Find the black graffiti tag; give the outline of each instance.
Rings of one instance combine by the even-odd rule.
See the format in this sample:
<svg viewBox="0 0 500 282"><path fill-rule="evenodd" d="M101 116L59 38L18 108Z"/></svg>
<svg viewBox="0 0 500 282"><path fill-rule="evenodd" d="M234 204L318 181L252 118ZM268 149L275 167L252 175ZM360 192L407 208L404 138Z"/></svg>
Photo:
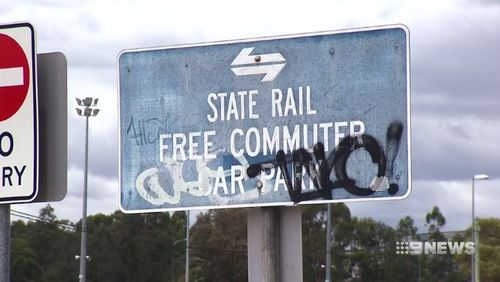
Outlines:
<svg viewBox="0 0 500 282"><path fill-rule="evenodd" d="M154 144L158 141L160 132L162 132L166 126L166 122L158 118L140 119L134 120L134 117L131 117L126 132L129 137L130 138L135 141L136 145L139 146Z"/></svg>
<svg viewBox="0 0 500 282"><path fill-rule="evenodd" d="M312 155L304 147L293 151L291 155L286 155L283 150L278 151L274 161L250 165L247 170L247 175L252 178L271 166L278 167L281 172L292 201L296 203L320 198L325 199L332 199L332 190L342 188L354 196L369 196L377 191L371 187L361 187L356 184L356 180L349 177L346 169L348 160L352 153L359 149L365 149L369 154L372 162L377 165L377 174L376 181L390 181L393 176L394 163L398 152L403 130L403 123L396 121L390 124L387 130L385 150L374 137L368 134L363 134L359 136L347 136L342 139L337 147L332 150L326 158L323 143L318 143L314 146ZM301 185L303 168L317 189L303 193ZM391 183L387 190L390 195L395 195L400 187L395 183ZM292 178L287 168L288 164L292 164L293 170ZM329 178L333 170L336 179ZM381 185L376 183L373 185Z"/></svg>

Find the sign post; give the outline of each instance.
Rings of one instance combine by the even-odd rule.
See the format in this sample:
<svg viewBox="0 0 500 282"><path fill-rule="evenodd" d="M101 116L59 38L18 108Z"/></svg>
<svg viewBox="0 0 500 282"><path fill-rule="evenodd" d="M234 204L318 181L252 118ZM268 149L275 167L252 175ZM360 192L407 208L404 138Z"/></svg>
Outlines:
<svg viewBox="0 0 500 282"><path fill-rule="evenodd" d="M118 64L120 112L119 136L120 140L120 209L128 213L216 208L287 206L300 204L390 200L404 199L411 192L410 132L409 31L404 25L389 26L214 43L123 51L120 55ZM264 233L273 229L261 222ZM267 249L272 252L273 247L271 240Z"/></svg>

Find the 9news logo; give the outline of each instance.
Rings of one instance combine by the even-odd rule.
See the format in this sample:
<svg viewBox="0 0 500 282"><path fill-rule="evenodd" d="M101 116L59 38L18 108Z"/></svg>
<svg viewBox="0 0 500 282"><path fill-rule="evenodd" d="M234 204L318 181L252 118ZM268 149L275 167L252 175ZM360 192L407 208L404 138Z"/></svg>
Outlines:
<svg viewBox="0 0 500 282"><path fill-rule="evenodd" d="M474 254L475 250L475 246L474 242L431 242L409 241L404 241L400 242L396 242L396 254L401 255L426 255L430 254L439 255L444 255L448 254L457 255L464 254L470 255Z"/></svg>

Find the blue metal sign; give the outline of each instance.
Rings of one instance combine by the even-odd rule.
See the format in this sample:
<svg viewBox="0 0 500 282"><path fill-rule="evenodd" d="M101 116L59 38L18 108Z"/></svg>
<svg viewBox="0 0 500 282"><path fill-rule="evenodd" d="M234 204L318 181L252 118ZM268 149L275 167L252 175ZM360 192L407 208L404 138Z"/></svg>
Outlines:
<svg viewBox="0 0 500 282"><path fill-rule="evenodd" d="M411 192L409 109L409 35L406 27L398 25L372 28L227 42L123 51L119 57L120 130L120 206L124 212L140 212L184 209L284 205L310 203L402 199Z"/></svg>

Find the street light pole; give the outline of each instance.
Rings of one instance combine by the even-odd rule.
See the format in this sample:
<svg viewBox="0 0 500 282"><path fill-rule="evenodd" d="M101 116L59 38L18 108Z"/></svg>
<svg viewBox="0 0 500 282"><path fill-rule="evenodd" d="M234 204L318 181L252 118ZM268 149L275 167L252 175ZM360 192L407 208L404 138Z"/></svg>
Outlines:
<svg viewBox="0 0 500 282"><path fill-rule="evenodd" d="M471 257L471 281L478 282L480 281L479 274L479 252L478 237L476 225L475 214L475 180L486 180L489 178L488 175L482 174L477 174L472 177L472 233L471 231L472 240L474 243L475 249L474 253Z"/></svg>
<svg viewBox="0 0 500 282"><path fill-rule="evenodd" d="M87 183L88 175L88 116L85 117L86 121L85 154L84 179L83 201L82 210L82 218L81 241L80 266L80 275L79 277L81 282L86 281L86 261L87 253L86 255L87 247L87 223L86 219L87 211L87 201L88 181Z"/></svg>
<svg viewBox="0 0 500 282"><path fill-rule="evenodd" d="M96 104L97 106L98 99L88 97L82 100L76 97L77 104L84 109L76 108L77 114L81 116L85 117L86 121L85 142L85 154L84 177L82 217L81 242L80 263L80 267L79 282L86 282L86 262L88 258L87 253L87 223L86 219L87 215L87 202L88 180L88 141L89 121L89 117L98 115L99 109L95 108Z"/></svg>

